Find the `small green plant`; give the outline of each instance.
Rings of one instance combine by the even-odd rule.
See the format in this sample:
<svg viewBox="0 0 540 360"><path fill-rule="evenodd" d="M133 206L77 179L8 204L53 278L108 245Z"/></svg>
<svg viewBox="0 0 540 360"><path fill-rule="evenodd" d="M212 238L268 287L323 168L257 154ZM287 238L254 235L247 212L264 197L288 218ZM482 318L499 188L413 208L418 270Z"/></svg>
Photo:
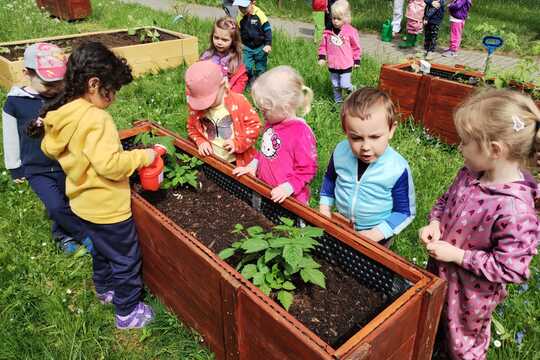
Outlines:
<svg viewBox="0 0 540 360"><path fill-rule="evenodd" d="M138 29L136 29L132 28L128 29L128 35L131 35L138 36L141 43L143 43L147 40L150 40L152 42L159 42L160 40L160 34L157 30L146 27Z"/></svg>
<svg viewBox="0 0 540 360"><path fill-rule="evenodd" d="M538 99L538 95L540 84L540 80L537 75L540 71L540 67L532 57L527 57L520 60L516 66L510 69L503 71L489 71L485 76L485 80L489 85L490 81L498 89L506 88L510 87L530 94L533 98Z"/></svg>
<svg viewBox="0 0 540 360"><path fill-rule="evenodd" d="M170 154L175 153L176 149L174 145L174 138L170 136L158 136L153 132L141 132L134 137L133 144L141 144L146 147L150 147L156 144L159 144L163 146L167 149L167 153Z"/></svg>
<svg viewBox="0 0 540 360"><path fill-rule="evenodd" d="M173 161L169 161L169 165L166 166L164 172L164 180L162 184L162 188L166 189L187 184L195 188L199 188L198 173L197 167L203 163L197 157L191 157L188 155L182 153L174 152L169 158Z"/></svg>
<svg viewBox="0 0 540 360"><path fill-rule="evenodd" d="M253 283L267 295L273 291L277 291L277 299L287 311L293 302L293 292L296 288L292 281L294 277L306 283L312 283L326 289L325 276L319 269L320 265L311 257L311 250L320 243L316 239L324 233L321 229L309 226L303 227L295 227L292 220L281 217L282 225L276 225L270 232L266 232L259 226L253 226L246 229L240 224L236 225L232 233L239 233L243 235L243 239L234 243L228 248L221 251L218 255L223 259L229 258L238 252L242 253L242 258L236 268L247 279L251 279Z"/></svg>

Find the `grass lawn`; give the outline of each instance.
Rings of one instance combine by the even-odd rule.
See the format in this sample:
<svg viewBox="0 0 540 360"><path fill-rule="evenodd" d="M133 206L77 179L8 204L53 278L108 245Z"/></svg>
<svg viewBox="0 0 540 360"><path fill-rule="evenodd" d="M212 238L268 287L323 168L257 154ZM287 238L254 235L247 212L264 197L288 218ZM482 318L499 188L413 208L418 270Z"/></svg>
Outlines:
<svg viewBox="0 0 540 360"><path fill-rule="evenodd" d="M213 355L204 347L199 336L186 328L155 299L149 299L157 311L157 319L146 330L121 332L114 329L112 307L103 307L94 297L91 275L91 258L83 254L67 257L55 250L50 235L50 226L42 205L27 185L15 185L1 164L0 170L0 245L0 359L66 359L79 358L102 359L212 359ZM41 14L35 7L33 0L0 0L0 41L24 39L94 30L155 24L172 30L200 35L200 50L205 49L211 24L190 18L176 24L172 23L173 15L154 11L141 6L129 5L110 0L93 0L93 15L85 22L61 23ZM436 199L448 186L462 162L457 150L427 138L420 129L408 123L403 123L392 142L394 147L410 161L416 186L418 215L414 223L395 240L393 250L415 263L423 266L428 257L417 241L417 229L424 225L428 211ZM321 178L333 147L343 136L340 129L338 115L332 103L328 74L317 66L315 58L315 44L287 38L277 33L269 65L289 64L299 70L316 95L312 111L306 118L317 136L320 168L313 186L312 206L316 205ZM128 127L132 120L143 118L152 119L185 136L186 107L182 75L185 67L139 78L119 92L118 101L109 109L119 128ZM500 348L491 347L489 360L539 359L540 329L540 277L536 258L529 286L510 286L510 297L495 316L505 331L492 337L503 342ZM353 82L376 86L380 64L367 57L360 69L353 74ZM514 339L519 331L524 333L523 341L519 345ZM7 93L0 89L0 102L4 102Z"/></svg>
<svg viewBox="0 0 540 360"><path fill-rule="evenodd" d="M505 45L502 50L523 55L540 55L540 6L537 0L474 0L469 19L466 24L462 44L464 48L483 49L481 42L484 35L501 35L505 41ZM393 1L389 0L349 0L352 7L353 25L363 32L379 32L383 22L392 17ZM261 7L268 16L290 18L295 20L312 21L311 0L284 0L282 7L278 7L278 0L257 0L257 6ZM448 15L446 14L439 36L439 44L441 48L447 46L449 39ZM221 6L221 0L184 0L188 2L217 6ZM407 23L404 17L403 26Z"/></svg>

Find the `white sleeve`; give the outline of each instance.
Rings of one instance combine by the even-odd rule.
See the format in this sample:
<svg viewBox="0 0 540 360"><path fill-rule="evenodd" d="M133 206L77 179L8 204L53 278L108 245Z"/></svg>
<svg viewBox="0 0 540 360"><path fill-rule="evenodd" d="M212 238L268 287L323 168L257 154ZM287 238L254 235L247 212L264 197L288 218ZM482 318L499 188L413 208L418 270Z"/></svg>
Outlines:
<svg viewBox="0 0 540 360"><path fill-rule="evenodd" d="M15 169L21 167L22 163L20 155L20 144L19 139L17 119L13 116L9 114L2 110L2 124L4 156L5 166L8 169Z"/></svg>

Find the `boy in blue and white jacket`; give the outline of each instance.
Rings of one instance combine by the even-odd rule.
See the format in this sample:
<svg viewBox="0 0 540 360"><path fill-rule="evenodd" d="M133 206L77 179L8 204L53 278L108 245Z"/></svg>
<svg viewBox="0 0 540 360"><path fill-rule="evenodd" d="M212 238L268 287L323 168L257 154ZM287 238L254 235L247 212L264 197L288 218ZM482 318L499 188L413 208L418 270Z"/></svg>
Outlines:
<svg viewBox="0 0 540 360"><path fill-rule="evenodd" d="M365 88L356 91L347 98L341 110L342 127L348 138L338 144L333 153L326 172L320 194L320 212L331 218L331 209L334 205L340 214L350 220L355 230L368 239L390 246L390 239L411 223L415 216L416 210L414 186L408 162L388 144L397 127L394 105L387 94L377 89Z"/></svg>

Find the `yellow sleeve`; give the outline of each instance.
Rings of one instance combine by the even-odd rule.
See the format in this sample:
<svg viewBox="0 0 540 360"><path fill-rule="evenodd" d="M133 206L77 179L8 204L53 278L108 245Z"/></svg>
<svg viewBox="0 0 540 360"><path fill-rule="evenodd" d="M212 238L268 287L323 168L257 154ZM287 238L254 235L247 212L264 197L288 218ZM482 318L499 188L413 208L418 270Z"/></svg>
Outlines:
<svg viewBox="0 0 540 360"><path fill-rule="evenodd" d="M255 7L254 15L258 16L262 26L264 24L269 21L268 20L268 19L264 12L259 8L257 7Z"/></svg>
<svg viewBox="0 0 540 360"><path fill-rule="evenodd" d="M91 124L88 128L85 138L85 142L82 153L88 160L98 175L102 176L110 180L117 181L128 178L136 169L150 164L150 160L145 150L141 149L127 151L123 151L120 141L117 129L110 115L106 112L100 110L101 114L88 114L93 117Z"/></svg>

